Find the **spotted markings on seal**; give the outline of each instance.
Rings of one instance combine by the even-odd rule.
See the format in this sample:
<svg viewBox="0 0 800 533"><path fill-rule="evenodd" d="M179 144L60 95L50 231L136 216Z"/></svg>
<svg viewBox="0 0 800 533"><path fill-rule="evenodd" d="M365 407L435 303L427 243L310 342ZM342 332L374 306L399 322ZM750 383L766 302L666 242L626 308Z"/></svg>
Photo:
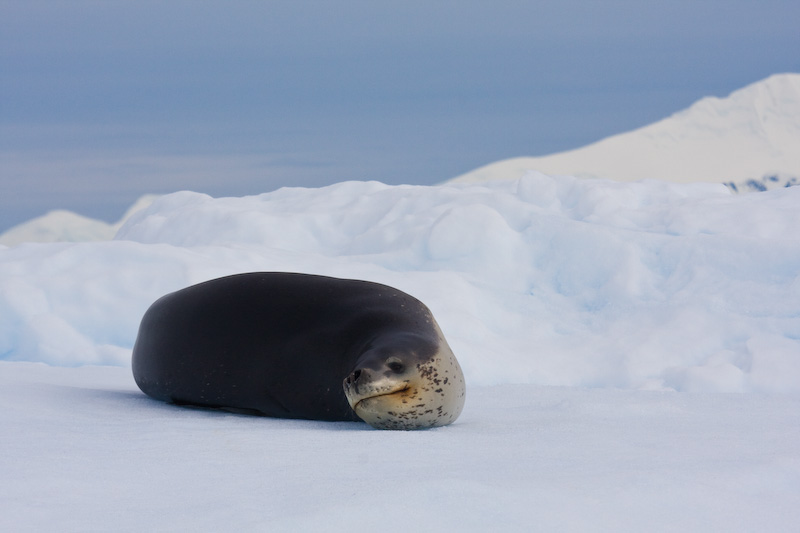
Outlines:
<svg viewBox="0 0 800 533"><path fill-rule="evenodd" d="M376 358L389 370L375 372L363 365L344 380L344 392L351 406L359 417L374 427L385 429L410 429L447 425L458 417L463 407L465 395L464 379L461 369L433 317L429 316L428 320L437 333L439 340L439 349L429 360L417 362L411 367L404 365L399 357L392 356Z"/></svg>

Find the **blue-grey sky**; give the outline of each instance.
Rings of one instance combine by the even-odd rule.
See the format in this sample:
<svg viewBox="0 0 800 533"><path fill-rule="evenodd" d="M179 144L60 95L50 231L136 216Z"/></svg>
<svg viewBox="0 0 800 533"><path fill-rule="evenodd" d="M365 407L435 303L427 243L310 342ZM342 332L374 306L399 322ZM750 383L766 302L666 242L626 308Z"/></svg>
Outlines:
<svg viewBox="0 0 800 533"><path fill-rule="evenodd" d="M317 186L348 179L420 184L439 182L496 160L523 155L542 155L576 147L659 120L707 95L721 96L777 72L800 72L800 2L793 0L550 1L301 1L0 0L0 231L56 207L114 221L142 193L190 189L218 196L262 193L286 185Z"/></svg>

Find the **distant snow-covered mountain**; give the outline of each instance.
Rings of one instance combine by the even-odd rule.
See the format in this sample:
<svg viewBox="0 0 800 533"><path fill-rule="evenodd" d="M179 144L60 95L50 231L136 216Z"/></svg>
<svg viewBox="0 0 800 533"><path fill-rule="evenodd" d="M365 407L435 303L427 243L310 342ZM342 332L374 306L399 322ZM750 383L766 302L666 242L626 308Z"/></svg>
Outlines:
<svg viewBox="0 0 800 533"><path fill-rule="evenodd" d="M552 175L606 178L619 181L636 181L649 178L673 182L725 182L733 191L770 189L800 184L800 74L791 73L775 75L736 91L725 98L707 97L668 118L639 129L610 137L584 147L541 157L519 157L496 162L449 180L456 183L473 183L494 180L514 180L533 170ZM25 242L88 241L110 240L131 214L148 206L156 196L148 195L139 199L117 223L111 224L63 210L57 210L14 227L0 235L0 245L11 246Z"/></svg>
<svg viewBox="0 0 800 533"><path fill-rule="evenodd" d="M116 233L125 221L134 213L149 206L159 195L144 195L137 200L126 212L120 220L113 224L100 220L89 218L67 210L56 210L13 227L0 235L0 245L11 246L27 242L79 242L110 240Z"/></svg>
<svg viewBox="0 0 800 533"><path fill-rule="evenodd" d="M746 187L761 190L800 183L800 73L776 74L734 92L725 98L709 97L700 100L688 108L660 121L633 131L609 137L581 148L541 157L522 157L504 160L487 165L455 178L449 181L467 183L501 179L515 179L532 170L552 175L568 175L605 178L620 181L635 181L649 178L675 182L724 182L736 191Z"/></svg>

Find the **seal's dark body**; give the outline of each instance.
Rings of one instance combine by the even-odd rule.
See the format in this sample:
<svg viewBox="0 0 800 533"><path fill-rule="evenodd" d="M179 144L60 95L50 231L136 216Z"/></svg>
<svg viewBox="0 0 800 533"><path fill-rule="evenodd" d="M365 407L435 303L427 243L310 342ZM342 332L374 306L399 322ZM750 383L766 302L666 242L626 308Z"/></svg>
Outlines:
<svg viewBox="0 0 800 533"><path fill-rule="evenodd" d="M369 282L290 273L251 273L230 276L195 285L164 296L155 302L143 316L133 352L132 369L138 388L153 398L173 403L247 411L274 417L348 421L359 420L345 398L342 382L357 366L364 353L396 335L410 332L422 342L416 355L425 358L436 350L437 338L426 306L411 296L391 287Z"/></svg>

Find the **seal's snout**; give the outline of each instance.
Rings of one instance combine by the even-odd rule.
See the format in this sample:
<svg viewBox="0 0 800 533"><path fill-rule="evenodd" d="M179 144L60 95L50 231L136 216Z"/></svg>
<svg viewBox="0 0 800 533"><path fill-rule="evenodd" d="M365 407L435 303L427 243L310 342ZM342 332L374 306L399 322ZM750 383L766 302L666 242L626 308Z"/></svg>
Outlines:
<svg viewBox="0 0 800 533"><path fill-rule="evenodd" d="M353 390L354 392L358 392L358 382L363 370L357 369L348 376L344 381L345 389L349 390Z"/></svg>

